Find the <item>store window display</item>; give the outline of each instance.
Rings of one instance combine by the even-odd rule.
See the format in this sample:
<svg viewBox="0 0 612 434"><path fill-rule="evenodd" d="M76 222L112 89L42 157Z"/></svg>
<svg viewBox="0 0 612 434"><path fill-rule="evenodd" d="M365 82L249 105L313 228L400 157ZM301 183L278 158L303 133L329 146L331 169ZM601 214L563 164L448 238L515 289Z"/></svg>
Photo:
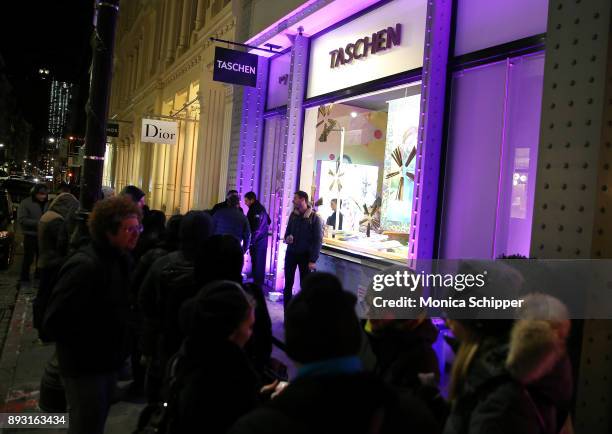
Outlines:
<svg viewBox="0 0 612 434"><path fill-rule="evenodd" d="M414 176L420 104L420 84L413 84L307 109L305 119L301 188L310 193L314 205L326 224L324 245L399 262L405 262L408 256L408 242L414 185Z"/></svg>

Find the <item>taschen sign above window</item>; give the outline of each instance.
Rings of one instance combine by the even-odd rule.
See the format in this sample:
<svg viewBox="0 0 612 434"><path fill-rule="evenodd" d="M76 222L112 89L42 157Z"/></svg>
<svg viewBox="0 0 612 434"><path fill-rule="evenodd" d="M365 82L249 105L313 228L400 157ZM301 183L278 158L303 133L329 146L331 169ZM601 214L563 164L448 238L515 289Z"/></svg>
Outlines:
<svg viewBox="0 0 612 434"><path fill-rule="evenodd" d="M354 59L360 59L368 56L368 54L375 54L401 44L401 33L402 25L398 23L393 27L389 27L372 34L371 38L368 36L358 39L356 42L347 44L345 48L339 48L330 52L331 60L330 68L334 68L347 63L351 63Z"/></svg>
<svg viewBox="0 0 612 434"><path fill-rule="evenodd" d="M377 8L319 36L315 36L311 44L307 96L309 98L325 94L421 67L423 62L426 20L427 0L393 0Z"/></svg>

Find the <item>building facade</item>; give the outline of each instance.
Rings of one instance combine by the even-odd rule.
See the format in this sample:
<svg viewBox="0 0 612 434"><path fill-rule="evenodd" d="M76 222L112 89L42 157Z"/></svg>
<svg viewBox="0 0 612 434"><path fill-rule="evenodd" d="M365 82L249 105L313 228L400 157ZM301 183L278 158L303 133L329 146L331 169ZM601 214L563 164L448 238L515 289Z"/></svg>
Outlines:
<svg viewBox="0 0 612 434"><path fill-rule="evenodd" d="M152 209L162 209L169 215L191 209L208 207L224 195L232 102L232 87L211 81L214 46L211 37L234 40L235 21L231 0L160 0L122 2L117 32L109 121L119 123L119 136L108 140L103 183L118 190L129 184L140 186L147 195L147 202ZM178 138L176 145L150 143L141 141L142 118L177 122Z"/></svg>
<svg viewBox="0 0 612 434"><path fill-rule="evenodd" d="M337 274L347 289L363 295L374 274L396 263L415 267L421 259L493 259L499 256L517 254L544 259L610 259L612 131L610 23L612 7L609 1L520 0L493 2L474 0L359 0L311 1L244 41L253 46L280 45L282 53L260 59L257 87L244 88L240 122L234 122L228 187L257 192L273 220L268 252L267 285L277 289L283 288L283 238L294 190L305 190L324 219L332 215L331 199L345 216L341 229L337 219L327 228L317 269ZM610 343L612 336L612 320L589 319L575 322L578 345L572 347L577 372L575 418L576 432L610 433L609 397L612 390Z"/></svg>

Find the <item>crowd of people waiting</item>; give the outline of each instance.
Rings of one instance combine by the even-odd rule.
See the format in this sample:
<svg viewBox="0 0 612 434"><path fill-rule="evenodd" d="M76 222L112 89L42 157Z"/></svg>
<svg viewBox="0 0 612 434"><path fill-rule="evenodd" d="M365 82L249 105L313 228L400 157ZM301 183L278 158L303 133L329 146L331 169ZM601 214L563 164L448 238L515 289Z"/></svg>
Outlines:
<svg viewBox="0 0 612 434"><path fill-rule="evenodd" d="M568 431L573 384L565 343L571 326L565 306L550 297L551 314L545 321L535 313L537 302L527 302L519 320L447 320L457 342L447 400L441 391L439 361L432 347L440 332L429 318L358 320L355 311L356 298L334 275L319 272L305 273L300 291L285 308L285 351L297 368L297 375L288 382L272 355L272 326L259 275L255 283L244 283L242 272L245 252L252 247L248 222L238 207L237 195L208 211L193 211L167 219L163 212L146 208L143 191L129 185L118 195L97 202L87 222L88 233L79 235L75 217L79 201L68 192L60 194L47 206L35 190L28 206L38 215L37 233L28 219L21 226L37 236L41 280L34 306L34 322L42 340L55 343L57 360L69 407L71 434L103 434L109 410L117 395L117 380L126 366L131 366L132 390L145 393L147 404L140 417L136 433L443 433L448 434L529 433L554 434ZM251 191L246 200L256 200Z"/></svg>

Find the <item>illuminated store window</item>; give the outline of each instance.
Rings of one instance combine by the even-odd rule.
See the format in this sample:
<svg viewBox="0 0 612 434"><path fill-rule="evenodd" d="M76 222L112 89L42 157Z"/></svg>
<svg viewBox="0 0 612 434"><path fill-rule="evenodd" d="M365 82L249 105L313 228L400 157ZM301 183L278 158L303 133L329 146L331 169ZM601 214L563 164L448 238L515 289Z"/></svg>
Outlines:
<svg viewBox="0 0 612 434"><path fill-rule="evenodd" d="M415 164L420 104L420 83L383 91L307 109L305 119L300 188L308 193L312 199L312 203L325 223L324 245L330 247L364 255L405 263L408 256L408 240L413 197Z"/></svg>

